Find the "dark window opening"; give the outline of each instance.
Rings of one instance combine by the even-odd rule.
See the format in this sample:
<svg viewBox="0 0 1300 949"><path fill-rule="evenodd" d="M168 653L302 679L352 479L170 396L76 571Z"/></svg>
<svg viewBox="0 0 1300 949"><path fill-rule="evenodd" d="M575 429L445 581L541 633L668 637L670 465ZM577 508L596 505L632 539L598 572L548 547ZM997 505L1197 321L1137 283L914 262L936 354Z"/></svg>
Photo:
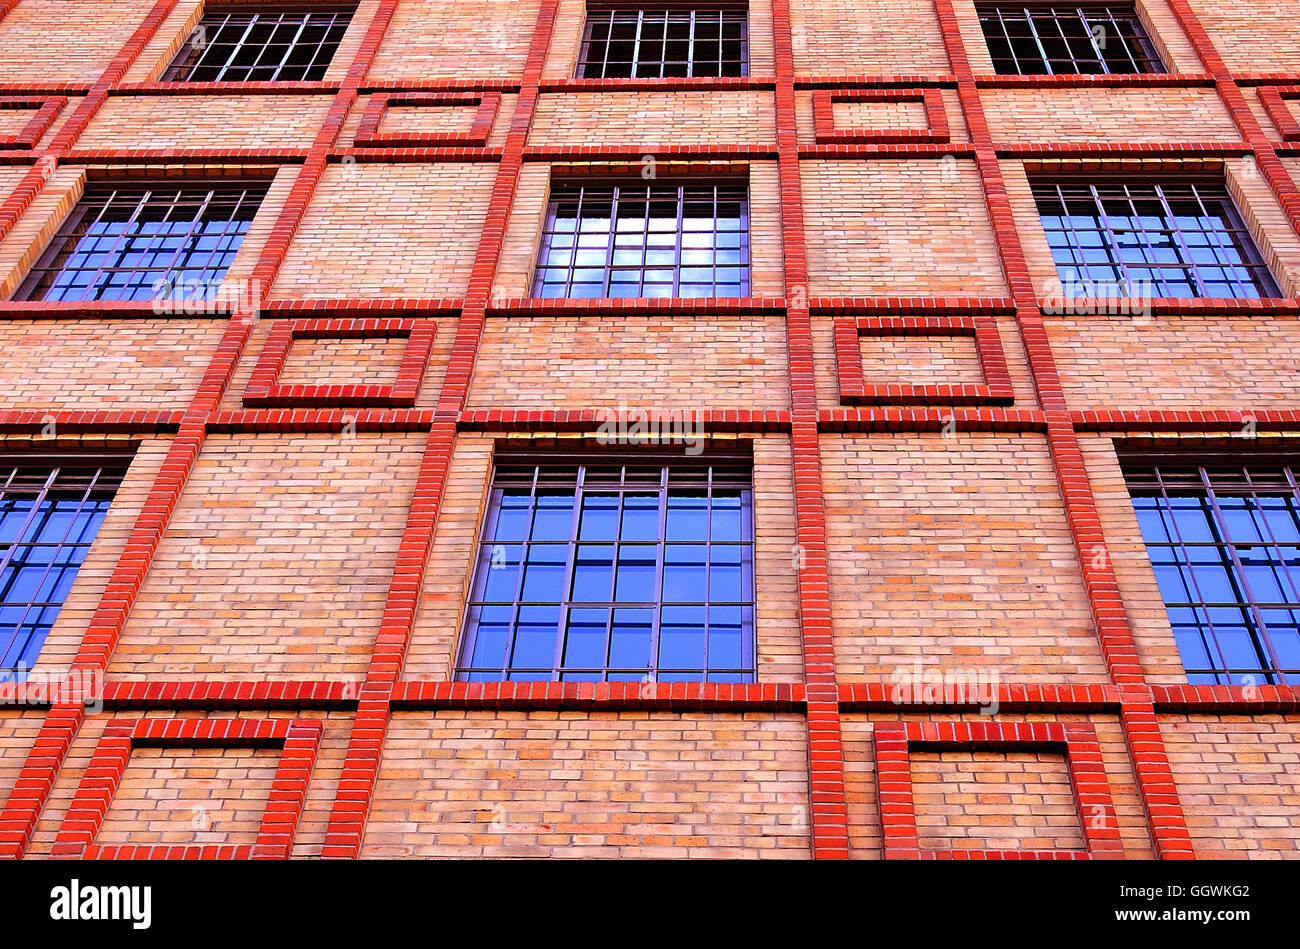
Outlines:
<svg viewBox="0 0 1300 949"><path fill-rule="evenodd" d="M1085 3L1068 4L979 3L976 9L996 72L1005 75L1118 74L1164 73L1164 67L1132 4Z"/></svg>
<svg viewBox="0 0 1300 949"><path fill-rule="evenodd" d="M217 82L222 81L322 81L353 14L352 8L306 8L287 6L273 9L228 8L205 13L173 62L163 74L162 81Z"/></svg>
<svg viewBox="0 0 1300 949"><path fill-rule="evenodd" d="M708 10L667 8L588 10L576 75L580 78L740 77L748 74L747 11L741 7Z"/></svg>

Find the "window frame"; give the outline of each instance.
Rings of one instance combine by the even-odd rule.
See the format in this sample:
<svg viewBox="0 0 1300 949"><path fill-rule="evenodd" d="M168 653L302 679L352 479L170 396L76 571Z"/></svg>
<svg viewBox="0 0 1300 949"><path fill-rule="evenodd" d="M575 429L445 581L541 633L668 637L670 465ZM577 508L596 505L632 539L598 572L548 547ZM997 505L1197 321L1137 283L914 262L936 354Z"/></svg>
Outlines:
<svg viewBox="0 0 1300 949"><path fill-rule="evenodd" d="M748 18L748 3L744 0L711 3L684 1L675 3L671 2L644 3L640 5L609 2L587 4L573 75L577 79L621 81L650 80L673 80L685 78L744 78L750 75L750 38ZM684 76L668 74L666 70L670 62L664 54L657 60L641 60L640 53L643 31L647 14L664 16L664 37L661 50L666 54L668 42L668 17L673 14L690 13L689 51ZM609 49L611 42L607 34L604 55L599 61L599 70L590 69L595 63L589 56L594 43L601 42L593 38L593 28L604 23L612 34L616 16L636 13L636 36L632 58L628 64L630 75L609 76ZM695 32L697 14L718 14L719 32L718 73L700 74L696 72L697 59L695 55ZM722 38L724 27L738 23L740 27L739 71L735 73L723 72L723 65L731 61L724 58L726 43ZM638 70L647 63L658 65L658 72L654 75L641 75Z"/></svg>
<svg viewBox="0 0 1300 949"><path fill-rule="evenodd" d="M715 189L713 225L709 233L715 236L712 252L716 261L709 267L715 273L710 295L692 295L689 299L719 299L716 273L724 268L741 272L736 297L747 298L753 293L752 219L749 175L730 174L707 178L695 176L667 176L647 181L631 177L577 176L552 179L547 196L530 285L531 296L535 299L681 299L683 268L682 259L684 230L684 206L688 201L686 189L711 187ZM657 199L647 197L646 225L640 233L647 238L641 245L643 262L639 269L615 265L616 239L619 234L616 211L620 188L644 191L670 187L678 188L676 238L673 264L652 268L644 263L649 234L649 207ZM596 269L577 265L577 238L581 231L581 210L587 189L613 189L610 221L602 270L601 296L597 297L573 297L574 285L588 282L574 280L576 271ZM731 231L719 230L716 209L722 198L718 189L735 189L741 192L740 241L738 249L741 259L736 265L718 265L716 235ZM575 190L580 191L570 261L562 270L546 261L554 248L548 239L564 232L555 227L561 196ZM644 295L648 284L644 274L654 270L666 270L671 267L673 274L672 292L668 297ZM615 272L639 273L638 296L611 297ZM555 286L559 281L545 279L552 270L565 273L562 295L543 293L548 285Z"/></svg>
<svg viewBox="0 0 1300 949"><path fill-rule="evenodd" d="M1107 0L1074 0L1070 2L1054 3L1049 0L1034 2L1000 2L996 0L977 0L975 7L982 35L996 74L1010 76L1127 75L1164 75L1169 71L1152 36L1135 3L1111 2ZM1049 15L1056 25L1059 36L1050 39L1064 41L1069 49L1069 41L1060 25L1063 18L1081 21L1100 70L1091 73L1079 68L1080 61L1071 49L1070 63L1076 68L1069 72L1055 71L1052 59L1039 36L1034 13ZM1124 41L1124 52L1134 69L1116 71L1096 41L1088 15L1090 10L1104 12L1116 35ZM1018 56L1004 16L1008 12L1018 13L1029 27L1040 58L1036 62L1044 71L1027 72L1023 67L1032 62ZM997 57L990 36L990 18L995 15L1002 32L998 40L1006 44L1014 70L1004 70L998 65L1007 61L1005 57ZM1129 24L1137 50L1119 27L1120 22ZM1115 10L1122 7L1132 12L1117 20ZM1139 55L1143 63L1151 68L1141 69Z"/></svg>
<svg viewBox="0 0 1300 949"><path fill-rule="evenodd" d="M89 537L82 538L88 528L84 522L78 527L78 521L89 502L101 507L106 519L126 477L136 452L132 451L57 452L36 454L0 452L0 506L14 496L36 498L13 538L0 544L0 608L23 608L22 616L12 625L6 620L0 626L0 683L21 681L37 662L48 635L53 628L102 527L102 518ZM54 570L72 573L62 600L6 599L19 575L5 576L21 550L52 549L47 563L31 565L44 568L31 597L39 593ZM70 497L82 491L69 524L57 542L39 540L55 512L43 506L50 496ZM21 469L45 474L42 486L35 488L36 481L29 482L18 491L12 490ZM83 550L82 560L74 566L60 563L64 551L70 548ZM32 644L37 634L34 629L20 645L23 625L48 626L32 652ZM55 612L47 621L31 621L33 610L38 617L50 608ZM59 477L68 471L80 477L69 486ZM86 480L84 477L93 468L95 473ZM5 664L13 652L13 665ZM25 559L18 564L18 570L27 564ZM78 538L69 540L76 529Z"/></svg>
<svg viewBox="0 0 1300 949"><path fill-rule="evenodd" d="M1090 269L1106 267L1118 274L1118 281L1130 290L1144 286L1161 289L1153 280L1144 284L1131 278L1130 269L1147 269L1162 273L1181 271L1196 293L1190 296L1176 296L1172 299L1278 299L1284 295L1223 176L1189 174L1176 175L1028 174L1031 194L1061 285L1068 286L1061 269L1066 266L1080 272L1086 263ZM1245 238L1240 245L1241 263L1198 264L1185 235L1192 232L1176 226L1167 228L1179 257L1176 263L1160 264L1150 260L1138 264L1124 259L1117 233L1138 233L1144 253L1155 249L1149 236L1161 231L1131 231L1111 225L1099 189L1123 188L1130 203L1154 197L1160 201L1165 222L1177 222L1166 188L1190 187L1202 211L1210 216L1205 199L1210 198L1220 207L1223 229L1204 232L1214 237L1214 253L1232 248L1231 237ZM1089 263L1080 259L1089 246L1077 240L1060 246L1053 244L1051 235L1059 231L1049 228L1043 218L1054 215L1069 219L1067 198L1062 189L1074 189L1086 187L1100 225L1098 230L1076 228L1072 223L1058 230L1063 234L1097 233L1108 261ZM1207 281L1202 274L1203 268L1217 266L1224 270L1241 269L1250 274L1256 297L1235 293L1227 298L1206 293L1209 283L1242 283L1238 281ZM1074 260L1066 265L1055 260L1057 252L1061 248L1069 249ZM1043 200L1055 201L1056 207L1048 214L1043 211ZM1152 194L1131 195L1129 188L1151 189ZM1095 283L1089 276L1082 283ZM1044 194L1050 188L1054 194Z"/></svg>
<svg viewBox="0 0 1300 949"><path fill-rule="evenodd" d="M607 453L597 449L572 453L561 451L498 451L493 459L460 622L453 679L462 682L593 682L638 681L755 683L758 672L756 494L752 451L710 448L699 457L644 448ZM667 548L676 545L704 545L706 584L713 565L711 520L705 525L705 541L669 541L666 535L667 498L673 489L671 470L708 468L708 497L712 497L715 470L727 476L720 488L740 491L740 540L715 542L738 550L742 600L713 601L706 585L703 602L664 600L663 590ZM533 528L532 511L538 488L554 491L573 485L568 541L543 543L564 547L564 571L559 600L523 600L531 535L516 541L500 541L496 535L503 487L523 487L500 476L502 468L520 468L535 466L530 492L528 528ZM586 493L620 495L617 515L621 524L624 492L658 493L656 541L624 540L617 522L613 541L583 540L579 535L584 513L583 498ZM703 667L699 670L661 666L659 650L663 607L701 607L705 610ZM556 609L555 640L550 670L513 664L520 610L528 605ZM606 610L604 659L601 666L565 666L564 655L571 631L570 609ZM634 669L611 664L618 610L652 611L647 667ZM654 599L621 601L616 598L620 546L655 546ZM594 544L612 547L610 600L573 599L579 545ZM740 608L740 667L709 667L709 608ZM510 608L500 668L473 664L480 628L475 612L486 605ZM503 546L520 548L511 600L486 600L487 571L492 569L492 551ZM623 466L622 484L617 488L603 482L587 487L583 482L586 467L605 469ZM627 485L627 468L662 467L660 487L652 488L640 482ZM541 470L577 468L575 482L545 480ZM686 484L683 490L700 490L698 485ZM711 519L714 508L709 503L706 516Z"/></svg>
<svg viewBox="0 0 1300 949"><path fill-rule="evenodd" d="M225 3L205 5L195 26L157 80L163 83L269 82L323 81L358 9L358 3L340 3L318 4L298 2L260 4L242 3ZM305 71L323 66L320 77L283 79L277 75L265 80L250 80L246 78L226 79L223 74L234 68L229 60L221 66L216 79L193 79L193 72L202 64L203 54L199 53L194 62L185 62L195 51L195 35L199 29L211 25L206 22L211 17L250 16L254 18L248 25L244 37L252 29L258 17L304 14L304 23L299 27L298 36L306 26L311 16L331 17L331 29L334 19L341 15L348 17L327 60L323 64L315 63L315 55ZM295 43L290 43L284 56L286 61L294 49ZM275 67L277 74L285 68L287 62L283 61ZM318 56L320 48L326 45L324 40L318 44ZM237 67L241 70L266 67L255 67ZM236 44L236 50L242 48L242 41Z"/></svg>
<svg viewBox="0 0 1300 949"><path fill-rule="evenodd" d="M1154 573L1157 565L1152 549L1169 549L1176 557L1169 563L1178 569L1184 591L1196 600L1169 601L1161 589L1160 599L1167 612L1174 609L1188 610L1194 618L1192 635L1200 636L1202 652L1212 665L1205 668L1190 665L1177 634L1175 640L1186 676L1205 679L1204 684L1300 684L1300 662L1294 667L1282 665L1264 610L1289 611L1300 625L1300 558L1291 570L1284 549L1300 545L1279 540L1270 519L1251 516L1252 524L1262 524L1266 530L1256 529L1259 542L1235 540L1221 500L1233 496L1250 497L1250 512L1260 511L1260 495L1291 497L1290 512L1300 537L1300 453L1292 451L1164 453L1120 448L1118 455L1130 501L1141 532L1138 496L1158 497L1159 503L1150 509L1158 512L1166 541L1152 541L1141 531L1142 546ZM1260 667L1256 668L1229 667L1216 632L1212 611L1237 609L1242 621L1219 626L1239 625L1245 628ZM1278 591L1293 598L1275 603L1256 597L1241 554L1241 548L1263 548L1271 559L1263 561L1274 573ZM1203 513L1212 539L1187 541L1177 520L1164 514L1177 508L1169 503L1170 493L1201 498L1197 511ZM1222 567L1236 601L1207 600L1193 569L1196 565ZM1169 485L1161 469L1173 474L1195 471L1200 483L1179 481ZM1215 560L1193 559L1190 549L1215 551ZM1245 474L1243 479L1230 484L1225 481L1226 468ZM1169 616L1171 628L1190 625ZM1280 471L1286 487L1272 477Z"/></svg>

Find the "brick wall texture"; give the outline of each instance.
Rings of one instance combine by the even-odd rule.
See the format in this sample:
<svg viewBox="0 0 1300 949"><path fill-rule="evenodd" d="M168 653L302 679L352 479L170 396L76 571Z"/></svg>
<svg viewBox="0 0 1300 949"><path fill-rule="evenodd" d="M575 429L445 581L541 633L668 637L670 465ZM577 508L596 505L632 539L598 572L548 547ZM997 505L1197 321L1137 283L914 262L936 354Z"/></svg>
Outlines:
<svg viewBox="0 0 1300 949"><path fill-rule="evenodd" d="M1191 687L1125 481L1122 458L1135 451L1300 457L1300 129L1300 31L1293 0L1135 0L1166 77L997 78L972 0L749 0L745 78L574 79L590 8L580 0L362 0L322 79L309 84L171 85L160 78L209 6L202 0L21 0L0 5L0 495L11 467L115 450L132 460L43 645L28 687L0 683L0 859L50 856L110 719L305 719L322 725L291 857L885 857L876 730L886 723L1054 723L1094 734L1124 858L1300 858L1300 694L1295 676L1211 691ZM748 683L457 682L468 594L499 452L526 449L623 458L595 441L601 421L619 409L697 418L710 445L752 456L754 674ZM1058 299L1056 265L1030 185L1040 175L1193 177L1223 185L1282 295L1274 300L1129 301L1111 308ZM544 300L531 296L550 194L557 181L716 181L748 186L748 300ZM263 179L269 188L224 278L249 309L14 299L90 187L222 179ZM911 807L921 850L1063 851L1092 857L1089 819L1071 787L1070 748L1019 738L1007 745L910 748ZM94 842L98 845L252 844L273 791L280 748L134 747ZM847 404L840 373L859 364L867 386L982 385L989 358L968 334L863 334L849 363L836 324L876 316L992 325L1011 381L1011 404ZM279 372L285 405L258 398L286 322L419 320L434 327L423 367L408 365L406 332L374 322L294 340ZM107 703L79 717L65 752L57 743L69 707L30 686L69 671L101 677ZM979 676L996 708L894 692L900 681L943 682ZM392 103L378 134L454 136L424 148L368 142L380 99L439 95L450 104ZM480 113L473 96L500 97L485 143L464 143ZM921 91L947 121L947 140L907 138L928 128ZM838 132L884 134L852 144L824 141L827 117ZM397 407L365 390L389 385L415 396ZM811 755L810 707L825 730Z"/></svg>

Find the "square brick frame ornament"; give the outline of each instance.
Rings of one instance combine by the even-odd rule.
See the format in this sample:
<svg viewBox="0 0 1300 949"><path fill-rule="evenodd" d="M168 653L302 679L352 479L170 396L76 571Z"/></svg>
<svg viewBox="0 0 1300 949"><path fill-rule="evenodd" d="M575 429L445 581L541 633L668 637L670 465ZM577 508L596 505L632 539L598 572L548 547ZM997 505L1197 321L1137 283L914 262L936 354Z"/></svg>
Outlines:
<svg viewBox="0 0 1300 949"><path fill-rule="evenodd" d="M85 770L83 779L58 831L51 853L52 858L93 859L287 859L305 800L309 778L316 759L323 726L319 720L287 719L261 720L218 718L214 719L116 719L108 722ZM93 845L135 747L193 748L204 747L239 748L280 748L281 757L254 845L128 845L100 847Z"/></svg>
<svg viewBox="0 0 1300 949"><path fill-rule="evenodd" d="M0 135L0 148L15 149L34 149L67 103L67 98L62 96L0 96L0 110L36 110L34 116L18 133L11 135Z"/></svg>
<svg viewBox="0 0 1300 949"><path fill-rule="evenodd" d="M840 399L843 404L918 405L1009 405L1014 402L1013 386L996 321L990 317L946 316L901 316L897 317L867 317L839 319L833 324ZM864 337L883 337L888 336L950 336L974 338L984 384L915 384L904 380L897 383L869 384L865 381L859 340Z"/></svg>
<svg viewBox="0 0 1300 949"><path fill-rule="evenodd" d="M884 855L885 859L1056 860L1123 859L1124 854L1115 810L1096 735L1091 725L1074 723L912 722L876 724L873 732ZM1064 753L1085 839L1086 849L1004 850L954 848L938 849L920 848L908 755L913 746L933 750L1049 752Z"/></svg>
<svg viewBox="0 0 1300 949"><path fill-rule="evenodd" d="M433 94L381 93L373 95L363 115L353 140L357 148L486 147L502 101L500 92L477 93L443 93ZM479 106L470 130L466 132L381 132L380 127L389 107L448 108Z"/></svg>
<svg viewBox="0 0 1300 949"><path fill-rule="evenodd" d="M256 407L289 407L298 408L363 406L401 408L414 406L435 340L436 321L416 319L306 319L277 322L270 332L243 396L244 404ZM406 338L408 342L399 366L396 381L389 385L281 385L278 381L295 341L303 339L366 339Z"/></svg>
<svg viewBox="0 0 1300 949"><path fill-rule="evenodd" d="M938 89L898 89L818 90L813 93L814 134L817 144L916 143L944 144L950 140L950 132L943 100ZM861 102L921 102L926 118L926 128L852 128L846 129L836 127L834 117L834 105L838 103L856 103Z"/></svg>

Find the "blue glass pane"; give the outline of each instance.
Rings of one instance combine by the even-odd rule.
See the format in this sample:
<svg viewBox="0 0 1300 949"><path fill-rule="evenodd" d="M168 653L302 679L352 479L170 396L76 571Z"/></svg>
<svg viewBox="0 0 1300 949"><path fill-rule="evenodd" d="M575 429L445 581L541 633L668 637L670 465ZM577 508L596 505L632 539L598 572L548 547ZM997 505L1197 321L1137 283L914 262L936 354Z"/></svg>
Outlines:
<svg viewBox="0 0 1300 949"><path fill-rule="evenodd" d="M19 533L29 514L34 503L33 499L19 498L0 502L0 544L12 543L19 539Z"/></svg>
<svg viewBox="0 0 1300 949"><path fill-rule="evenodd" d="M661 613L659 663L660 669L703 669L705 657L705 609L701 607L675 607L663 606Z"/></svg>
<svg viewBox="0 0 1300 949"><path fill-rule="evenodd" d="M555 607L537 607L525 606L519 608L519 617L516 624L514 647L510 665L515 669L539 669L550 670L554 662L558 631L559 609Z"/></svg>
<svg viewBox="0 0 1300 949"><path fill-rule="evenodd" d="M477 598L486 601L509 602L514 600L518 584L519 567L523 549L520 544L495 544L490 546L484 544L481 549L479 575L482 588Z"/></svg>
<svg viewBox="0 0 1300 949"><path fill-rule="evenodd" d="M567 544L529 544L521 598L525 601L540 602L558 602L562 599L568 550Z"/></svg>
<svg viewBox="0 0 1300 949"><path fill-rule="evenodd" d="M661 497L657 494L637 494L629 493L624 496L624 506L620 538L624 541L645 541L654 542L659 540L659 502Z"/></svg>
<svg viewBox="0 0 1300 949"><path fill-rule="evenodd" d="M630 669L648 669L650 665L650 654L653 619L653 610L640 610L618 609L614 612L609 661L611 668Z"/></svg>
<svg viewBox="0 0 1300 949"><path fill-rule="evenodd" d="M1296 505L1287 498L1277 497L1262 497L1260 501L1261 512L1276 543L1287 544L1300 543L1300 522L1297 518Z"/></svg>
<svg viewBox="0 0 1300 949"><path fill-rule="evenodd" d="M748 599L748 594L744 580L747 564L742 564L742 559L747 553L747 549L738 546L716 545L711 548L712 563L710 567L709 586L709 599L714 602L735 602Z"/></svg>
<svg viewBox="0 0 1300 949"><path fill-rule="evenodd" d="M743 631L742 607L710 607L708 615L709 627L708 650L709 665L713 668L740 669L746 667Z"/></svg>
<svg viewBox="0 0 1300 949"><path fill-rule="evenodd" d="M617 536L619 495L584 494L579 532L579 539L585 541L614 541Z"/></svg>
<svg viewBox="0 0 1300 949"><path fill-rule="evenodd" d="M614 570L614 547L610 545L579 544L576 552L571 599L578 602L608 602L611 598Z"/></svg>
<svg viewBox="0 0 1300 949"><path fill-rule="evenodd" d="M573 493L558 494L548 493L537 495L531 537L532 541L568 541L571 536L574 501Z"/></svg>
<svg viewBox="0 0 1300 949"><path fill-rule="evenodd" d="M1239 670L1263 668L1251 631L1247 626L1221 627L1215 625L1215 637L1222 653L1226 668Z"/></svg>
<svg viewBox="0 0 1300 949"><path fill-rule="evenodd" d="M646 602L655 600L655 579L657 552L658 548L653 545L624 545L619 546L615 600L619 602Z"/></svg>
<svg viewBox="0 0 1300 949"><path fill-rule="evenodd" d="M529 525L531 500L526 489L508 489L503 491L499 491L498 512L492 536L493 540L501 542L514 542L526 539Z"/></svg>
<svg viewBox="0 0 1300 949"><path fill-rule="evenodd" d="M511 613L511 607L471 607L469 621L473 637L474 647L470 663L475 668L501 669L505 663Z"/></svg>
<svg viewBox="0 0 1300 949"><path fill-rule="evenodd" d="M707 598L707 573L705 562L706 548L702 545L668 545L665 549L663 596L664 602L705 602Z"/></svg>
<svg viewBox="0 0 1300 949"><path fill-rule="evenodd" d="M711 526L711 539L716 542L721 541L739 541L748 539L743 516L744 511L740 492L718 491L714 493Z"/></svg>
<svg viewBox="0 0 1300 949"><path fill-rule="evenodd" d="M606 646L606 633L610 610L582 609L571 609L570 613L563 662L564 667L577 668L600 668L604 665Z"/></svg>
<svg viewBox="0 0 1300 949"><path fill-rule="evenodd" d="M708 501L706 493L686 493L674 492L667 498L666 527L665 532L667 541L702 541L707 539L709 515Z"/></svg>
<svg viewBox="0 0 1300 949"><path fill-rule="evenodd" d="M1204 639L1199 628L1174 626L1173 630L1181 659L1186 669L1204 669L1217 667L1218 663L1212 660L1206 649Z"/></svg>

